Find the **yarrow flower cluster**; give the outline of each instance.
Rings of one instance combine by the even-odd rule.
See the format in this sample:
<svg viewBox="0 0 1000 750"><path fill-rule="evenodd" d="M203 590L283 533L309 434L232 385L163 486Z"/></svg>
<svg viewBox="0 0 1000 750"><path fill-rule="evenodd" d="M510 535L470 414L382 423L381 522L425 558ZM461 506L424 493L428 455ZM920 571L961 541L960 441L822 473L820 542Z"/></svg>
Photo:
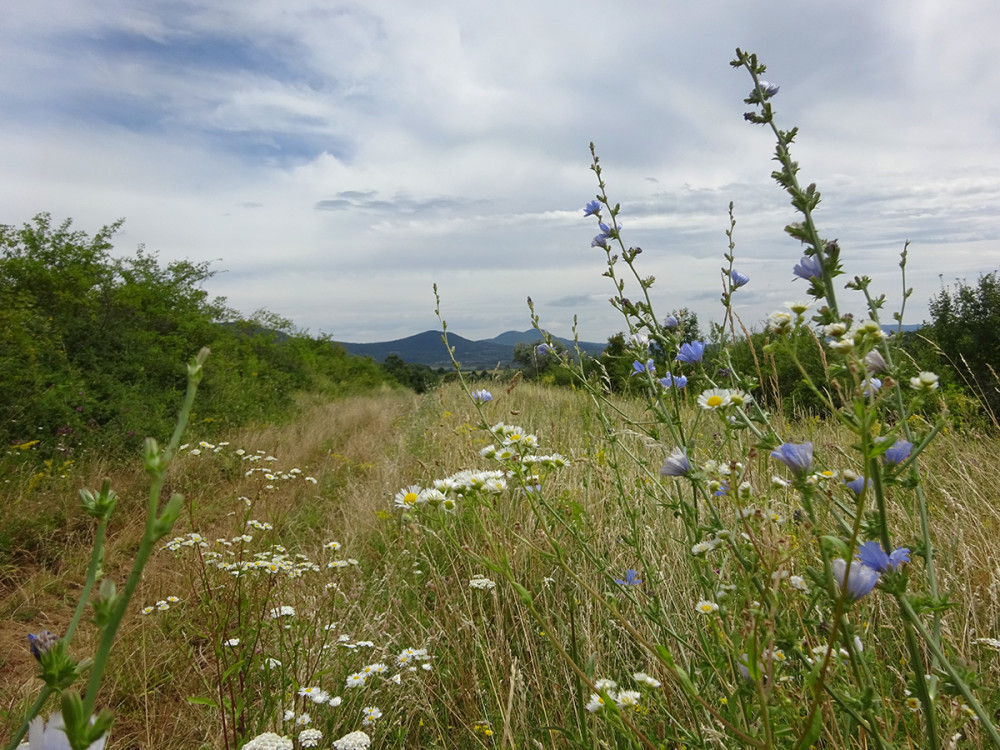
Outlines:
<svg viewBox="0 0 1000 750"><path fill-rule="evenodd" d="M356 731L350 733L332 743L337 750L368 750L371 744L370 738L364 731Z"/></svg>
<svg viewBox="0 0 1000 750"><path fill-rule="evenodd" d="M263 734L256 736L243 746L243 750L293 750L294 744L292 740L281 736L272 732L268 732Z"/></svg>

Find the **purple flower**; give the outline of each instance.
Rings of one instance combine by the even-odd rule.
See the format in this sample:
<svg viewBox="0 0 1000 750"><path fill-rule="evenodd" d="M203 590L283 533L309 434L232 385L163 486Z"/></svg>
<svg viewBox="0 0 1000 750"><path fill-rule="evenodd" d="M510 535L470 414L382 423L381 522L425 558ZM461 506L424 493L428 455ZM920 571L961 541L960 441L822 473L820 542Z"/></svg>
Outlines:
<svg viewBox="0 0 1000 750"><path fill-rule="evenodd" d="M878 377L868 376L862 385L864 386L862 394L867 397L872 395L881 388L882 382Z"/></svg>
<svg viewBox="0 0 1000 750"><path fill-rule="evenodd" d="M660 476L686 476L690 471L691 467L686 454L686 450L679 448L675 448L665 460L663 466L659 469Z"/></svg>
<svg viewBox="0 0 1000 750"><path fill-rule="evenodd" d="M43 654L49 651L55 643L59 641L59 636L47 630L42 630L37 634L29 633L28 637L30 650L35 659L40 661Z"/></svg>
<svg viewBox="0 0 1000 750"><path fill-rule="evenodd" d="M728 481L722 481L718 489L714 493L713 491L713 496L717 497L726 496L730 490Z"/></svg>
<svg viewBox="0 0 1000 750"><path fill-rule="evenodd" d="M750 280L748 276L733 269L730 273L730 278L732 286L732 289L737 289L747 284Z"/></svg>
<svg viewBox="0 0 1000 750"><path fill-rule="evenodd" d="M673 375L669 373L664 377L659 380L660 384L665 388L675 387L679 389L685 387L688 381L687 377L683 375Z"/></svg>
<svg viewBox="0 0 1000 750"><path fill-rule="evenodd" d="M859 546L858 557L863 564L879 573L883 573L898 570L901 564L909 562L910 549L901 547L887 555L879 542L875 541L869 541Z"/></svg>
<svg viewBox="0 0 1000 750"><path fill-rule="evenodd" d="M815 256L803 256L800 262L793 269L793 273L796 277L804 279L808 281L814 278L822 278L822 264L819 258Z"/></svg>
<svg viewBox="0 0 1000 750"><path fill-rule="evenodd" d="M625 579L614 578L615 582L621 585L630 586L641 584L642 580L638 578L638 572L635 570L630 568L626 570Z"/></svg>
<svg viewBox="0 0 1000 750"><path fill-rule="evenodd" d="M784 443L771 453L772 457L784 463L797 477L801 477L808 473L811 467L813 456L813 446L811 442L800 444Z"/></svg>
<svg viewBox="0 0 1000 750"><path fill-rule="evenodd" d="M536 352L537 356L543 356L553 353L552 347L544 343L541 343L536 348Z"/></svg>
<svg viewBox="0 0 1000 750"><path fill-rule="evenodd" d="M847 591L854 600L860 599L871 591L881 578L878 572L859 561L852 562L848 574L846 561L841 558L837 558L831 561L832 572L839 588ZM847 579L845 585L845 575Z"/></svg>
<svg viewBox="0 0 1000 750"><path fill-rule="evenodd" d="M675 359L678 361L694 364L701 362L704 354L705 346L705 342L699 341L693 341L691 342L682 344L678 353Z"/></svg>
<svg viewBox="0 0 1000 750"><path fill-rule="evenodd" d="M762 99L766 100L777 94L781 87L764 80L760 80L758 84L758 89L761 93Z"/></svg>
<svg viewBox="0 0 1000 750"><path fill-rule="evenodd" d="M849 488L858 497L866 487L870 487L872 483L872 479L866 479L863 477L858 477L853 480L844 482L845 486Z"/></svg>
<svg viewBox="0 0 1000 750"><path fill-rule="evenodd" d="M599 215L601 204L596 198L587 204L584 209L584 217L595 215Z"/></svg>
<svg viewBox="0 0 1000 750"><path fill-rule="evenodd" d="M652 375L655 373L655 365L653 359L648 359L645 364L637 360L633 362L633 373L630 375L634 375L646 372Z"/></svg>
<svg viewBox="0 0 1000 750"><path fill-rule="evenodd" d="M886 464L893 465L899 464L908 458L913 447L912 443L904 439L900 439L895 442L893 446L886 450L883 457Z"/></svg>
<svg viewBox="0 0 1000 750"><path fill-rule="evenodd" d="M478 403L485 403L493 400L493 397L490 391L482 389L471 392L472 400Z"/></svg>
<svg viewBox="0 0 1000 750"><path fill-rule="evenodd" d="M597 235L592 239L591 247L601 247L605 249L609 249L609 243L608 245L609 235L603 232L602 234Z"/></svg>
<svg viewBox="0 0 1000 750"><path fill-rule="evenodd" d="M665 327L672 329L676 329L679 324L677 317L673 315L669 315L664 322Z"/></svg>

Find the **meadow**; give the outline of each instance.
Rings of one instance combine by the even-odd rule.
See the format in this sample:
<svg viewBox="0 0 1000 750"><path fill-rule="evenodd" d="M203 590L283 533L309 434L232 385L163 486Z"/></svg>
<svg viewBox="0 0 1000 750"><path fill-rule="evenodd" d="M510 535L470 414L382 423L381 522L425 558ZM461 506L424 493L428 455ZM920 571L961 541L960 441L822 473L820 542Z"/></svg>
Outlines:
<svg viewBox="0 0 1000 750"><path fill-rule="evenodd" d="M33 750L67 738L76 749L110 747L297 748L439 747L444 748L804 748L999 747L1000 593L995 564L1000 513L993 478L998 435L950 418L938 374L918 365L879 321L883 303L865 276L849 276L850 308L842 307L840 247L822 238L811 214L821 198L815 186L800 187L790 148L797 131L777 128L771 103L778 91L755 56L738 51L733 64L751 76L747 121L770 130L776 141L774 177L802 218L785 229L804 249L788 263L801 295L770 315L758 349L733 316L741 288L753 281L739 271L732 222L722 271L724 320L708 342L686 336L683 321L654 311L654 279L641 273L641 249L630 247L595 148L591 148L598 192L582 213L599 228L590 249L603 255L622 323L628 387L618 394L607 371L555 346L532 309L540 357L552 358L567 387L524 381L519 374L472 382L462 375L421 395L377 385L364 395L299 394L293 419L227 429L189 418L212 358L205 349L188 366L188 389L173 436L146 441L139 461L90 456L67 471L11 472L2 489L5 517L26 543L9 545L1 574L0 717L15 746L26 718L41 712L29 736ZM765 391L779 356L794 367L817 408L788 415ZM732 353L749 346L752 367L737 368ZM65 735L50 716L61 707Z"/></svg>

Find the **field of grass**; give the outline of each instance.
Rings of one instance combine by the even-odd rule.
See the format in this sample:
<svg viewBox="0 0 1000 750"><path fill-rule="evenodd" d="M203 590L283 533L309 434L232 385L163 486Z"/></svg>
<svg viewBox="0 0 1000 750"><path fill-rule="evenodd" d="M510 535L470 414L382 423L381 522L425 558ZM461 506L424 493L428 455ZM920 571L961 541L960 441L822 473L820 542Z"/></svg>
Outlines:
<svg viewBox="0 0 1000 750"><path fill-rule="evenodd" d="M364 726L376 747L632 747L614 732L618 715L585 710L593 690L583 680L610 679L642 696L622 713L653 745L678 746L685 731L712 745L713 721L725 720L750 737L763 736L752 690L741 684L738 665L701 666L690 674L699 695L717 716L695 701L648 646L664 643L678 662L702 665L714 641L746 638L761 622L775 625L759 639L782 658L767 663L775 711L793 716L808 703L805 656L820 643L807 623L823 604L777 592L734 592L712 618L695 611L707 588L731 579L724 559L696 567L680 521L665 501L673 480L656 474L670 448L616 421L611 446L592 399L583 391L497 383L485 410L492 421L520 425L540 439L539 453L560 453L570 465L544 472L544 510L512 482L504 492L452 512L410 513L393 506L397 491L470 469L496 469L479 451L492 441L467 393L454 384L421 396L393 393L312 404L294 424L230 435L228 443L202 446L195 431L171 468L167 489L185 494L185 509L171 536L199 533L207 545L157 550L149 564L117 642L99 702L117 712L108 748L217 748L272 730L290 736L307 726L282 717L307 713L324 743ZM142 532L145 478L140 468L95 465L60 478L8 482L2 491L3 526L32 544L8 546L0 583L0 719L7 735L41 687L26 636L44 629L59 633L72 614L90 552L91 527L76 508L75 490L110 478L121 499L108 536L105 570L109 577L123 577ZM940 622L953 662L976 672L982 700L996 710L1000 653L976 639L1000 637L999 512L995 476L996 437L945 432L919 457L933 526L939 587L951 600ZM894 703L875 707L885 736L897 747L920 744L921 711L908 710L907 654L894 602L876 592L856 604L849 616L877 685ZM792 493L770 494L766 505L738 501L759 559L800 574L815 554L796 517ZM846 458L851 436L835 423L811 419L781 427L798 441L810 440L831 468ZM986 744L963 705L941 685L937 713L964 747ZM851 731L829 695L819 705L825 722L817 747L864 747L864 731ZM212 551L231 561L281 561L277 543L291 562L278 574L252 569L239 576L210 564ZM917 539L919 526L912 504L888 494L896 538ZM761 495L768 494L775 462L751 453L742 477ZM791 633L785 616L746 617L744 611L780 603L800 610L801 631ZM96 629L81 626L73 649L88 654L95 647ZM645 419L640 401L611 402L633 420ZM343 698L339 705L312 702L306 687ZM723 496L718 510L729 519L736 499ZM617 583L629 568L638 570L636 586ZM637 671L663 687L636 683ZM914 580L923 575L919 560L909 567ZM372 707L382 716L362 726ZM367 678L350 688L351 674Z"/></svg>

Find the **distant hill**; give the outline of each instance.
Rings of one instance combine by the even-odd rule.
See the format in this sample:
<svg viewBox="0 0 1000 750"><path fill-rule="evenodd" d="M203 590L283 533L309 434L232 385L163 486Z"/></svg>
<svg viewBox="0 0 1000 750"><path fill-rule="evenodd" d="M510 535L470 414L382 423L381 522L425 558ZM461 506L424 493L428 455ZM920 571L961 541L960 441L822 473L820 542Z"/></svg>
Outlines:
<svg viewBox="0 0 1000 750"><path fill-rule="evenodd" d="M371 357L375 361L382 362L391 354L395 354L407 362L426 365L436 368L440 367L451 368L451 363L447 351L441 339L441 331L430 330L405 338L386 342L364 343L337 342L351 354ZM455 356L465 369L488 369L508 365L512 360L515 343L531 343L541 339L541 335L533 329L525 331L508 331L490 339L473 341L452 333L448 335L449 344L455 348ZM604 350L606 344L580 341L580 348L587 353L596 356ZM565 344L572 352L574 343L570 340L552 337Z"/></svg>

